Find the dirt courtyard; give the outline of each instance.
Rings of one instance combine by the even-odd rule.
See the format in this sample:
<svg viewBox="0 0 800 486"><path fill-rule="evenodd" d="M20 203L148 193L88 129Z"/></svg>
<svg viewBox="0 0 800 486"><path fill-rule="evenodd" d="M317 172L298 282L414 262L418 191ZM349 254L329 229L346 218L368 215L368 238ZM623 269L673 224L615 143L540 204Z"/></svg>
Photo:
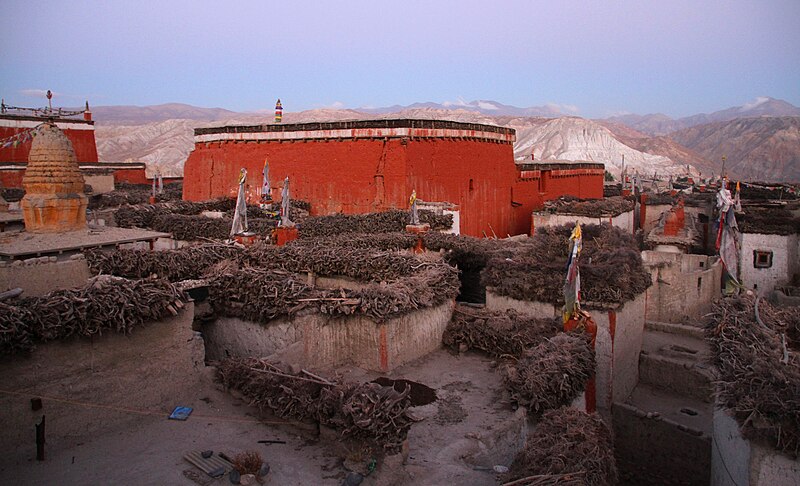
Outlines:
<svg viewBox="0 0 800 486"><path fill-rule="evenodd" d="M272 468L264 484L297 485L341 485L349 468L364 470L371 459L354 450L347 451L330 431L319 434L313 427L269 424L259 420L259 411L220 389L211 379L213 369L209 368L190 403L168 404L145 415L102 407L92 409L99 419L121 421L117 429L99 436L47 440L45 462L35 461L35 432L31 430L31 442L0 456L0 482L7 484L51 485L56 484L194 485L198 483L186 477L184 471L193 471L211 484L231 484L227 476L213 480L182 458L192 450L212 450L232 456L243 451L257 451ZM498 484L491 467L500 464L508 466L517 447L521 446L528 427L526 420L503 399L502 383L491 359L472 353L455 356L444 350L439 350L390 373L389 378L403 378L425 384L436 391L438 399L432 403L411 409L420 420L410 430L407 463L402 466L400 455L381 460L361 484L476 485ZM195 410L186 422L167 420L167 415L175 405L191 406ZM344 380L361 381L372 380L380 375L355 369L339 370ZM259 444L258 440L284 440L287 444ZM43 398L43 413L47 413L47 398ZM264 421L281 421L272 417L263 417Z"/></svg>

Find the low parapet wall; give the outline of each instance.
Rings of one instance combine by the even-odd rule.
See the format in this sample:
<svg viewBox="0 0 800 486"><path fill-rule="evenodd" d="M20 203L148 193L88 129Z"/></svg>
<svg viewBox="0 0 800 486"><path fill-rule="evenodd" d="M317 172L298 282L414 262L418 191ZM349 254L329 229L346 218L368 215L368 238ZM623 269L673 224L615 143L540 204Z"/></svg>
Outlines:
<svg viewBox="0 0 800 486"><path fill-rule="evenodd" d="M628 211L616 215L594 216L585 216L559 213L541 212L536 212L532 213L532 218L531 233L533 234L537 228L556 226L567 224L573 225L577 222L582 225L595 224L608 224L621 229L626 232L630 233L634 232L634 211Z"/></svg>
<svg viewBox="0 0 800 486"><path fill-rule="evenodd" d="M710 310L712 302L721 297L721 282L722 266L719 258L702 255L684 254L653 251L643 251L642 255L645 266L653 276L653 285L646 290L648 302L647 320L661 322L693 324L699 326L699 318Z"/></svg>
<svg viewBox="0 0 800 486"><path fill-rule="evenodd" d="M610 411L612 402L623 401L630 395L638 381L638 365L642 344L647 303L647 293L641 293L632 301L606 309L588 309L598 328L595 350L596 354L596 407ZM486 297L486 309L499 311L510 309L536 317L560 316L562 312L561 307L549 303L532 301L523 301L496 294L491 288L487 288Z"/></svg>
<svg viewBox="0 0 800 486"><path fill-rule="evenodd" d="M107 334L90 339L84 338L38 345L30 357L17 356L0 360L0 422L3 430L0 436L0 450L4 451L0 463L26 461L36 458L35 425L46 415L46 450L67 447L96 434L115 430L133 422L143 413L163 414L164 421L175 406L184 405L201 378L200 370L204 367L202 339L192 330L193 304L189 302L177 316L136 327L131 335ZM37 411L32 410L31 398L41 397L43 407Z"/></svg>
<svg viewBox="0 0 800 486"><path fill-rule="evenodd" d="M726 486L732 484L743 486L791 486L800 484L800 460L790 458L769 447L743 438L738 424L727 411L715 407L713 418L713 431L711 473L711 486Z"/></svg>
<svg viewBox="0 0 800 486"><path fill-rule="evenodd" d="M0 291L15 288L22 288L26 297L41 296L55 290L83 286L91 276L87 263L83 255L78 254L60 262L57 256L48 256L32 258L10 262L0 261Z"/></svg>
<svg viewBox="0 0 800 486"><path fill-rule="evenodd" d="M278 360L318 369L329 369L344 365L351 365L374 371L386 372L423 356L439 348L444 330L451 317L455 302L449 301L432 308L423 308L380 324L362 315L335 317L315 312L300 313L290 318L277 318L265 325L231 317L220 317L216 321L202 326L207 345L207 359L218 360L229 356L250 357L272 357Z"/></svg>

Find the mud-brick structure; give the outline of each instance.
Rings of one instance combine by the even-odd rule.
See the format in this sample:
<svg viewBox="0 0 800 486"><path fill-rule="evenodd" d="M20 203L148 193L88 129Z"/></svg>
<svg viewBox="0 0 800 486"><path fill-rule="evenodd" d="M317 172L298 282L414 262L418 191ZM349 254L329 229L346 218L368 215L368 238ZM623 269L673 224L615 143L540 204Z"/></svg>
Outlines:
<svg viewBox="0 0 800 486"><path fill-rule="evenodd" d="M317 123L217 127L195 129L195 146L184 167L184 199L196 201L233 194L240 169L244 167L252 174L260 174L267 159L273 198L279 199L281 181L290 177L293 197L310 202L312 215L357 214L404 208L413 189L423 201L451 203L459 208L460 233L476 237L527 234L530 229L530 213L546 200L567 194L583 198L601 198L603 194L603 164L565 164L564 163L517 165L513 157L514 129L496 126L437 120L383 119ZM257 176L250 184L248 197L250 202L258 201L260 181Z"/></svg>
<svg viewBox="0 0 800 486"><path fill-rule="evenodd" d="M21 203L26 230L30 232L60 232L76 230L86 227L86 209L88 201L84 193L84 179L80 171L72 144L63 132L53 123L48 123L41 126L36 132L29 154L28 165L22 182L26 193Z"/></svg>

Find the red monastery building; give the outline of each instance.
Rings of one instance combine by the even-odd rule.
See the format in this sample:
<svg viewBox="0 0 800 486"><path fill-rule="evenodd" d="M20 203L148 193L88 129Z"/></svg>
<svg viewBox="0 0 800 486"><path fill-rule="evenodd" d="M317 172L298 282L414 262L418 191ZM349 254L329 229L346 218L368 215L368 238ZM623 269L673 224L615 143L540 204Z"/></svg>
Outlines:
<svg viewBox="0 0 800 486"><path fill-rule="evenodd" d="M47 108L37 109L13 107L3 103L0 107L0 186L8 188L22 188L22 180L27 164L34 128L50 121L63 132L72 144L81 171L87 174L106 172L114 174L114 182L126 182L144 184L148 183L145 174L145 164L133 162L105 163L99 162L95 137L95 125L87 103L85 109L80 111L66 111L62 109L51 109Z"/></svg>
<svg viewBox="0 0 800 486"><path fill-rule="evenodd" d="M196 201L222 196L235 195L240 168L248 169L249 202L258 202L264 161L268 159L273 198L278 199L283 178L290 177L292 197L310 202L312 214L321 215L338 213L355 214L407 207L412 189L425 202L451 202L460 208L460 233L475 236L499 236L530 233L531 210L542 206L544 200L568 194L583 198L602 198L604 165L593 163L577 164L561 162L517 165L513 157L514 129L497 126L437 120L382 119L318 123L229 126L195 129L195 146L184 167L184 199Z"/></svg>

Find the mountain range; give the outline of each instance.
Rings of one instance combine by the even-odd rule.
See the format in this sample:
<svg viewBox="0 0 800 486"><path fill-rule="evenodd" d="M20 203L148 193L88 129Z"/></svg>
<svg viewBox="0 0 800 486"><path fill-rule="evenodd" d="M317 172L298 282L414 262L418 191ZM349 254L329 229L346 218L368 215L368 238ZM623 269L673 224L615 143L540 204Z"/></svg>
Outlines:
<svg viewBox="0 0 800 486"><path fill-rule="evenodd" d="M555 105L521 108L485 100L467 102L425 103L381 108L323 109L284 113L283 123L373 118L434 118L506 126L517 129L517 141L514 148L516 161L530 160L531 152L538 159L588 160L603 162L612 174L620 174L624 154L625 168L645 174L680 175L688 173L707 175L722 173L722 155L726 156L726 171L731 177L775 181L800 181L800 109L784 101L763 97L746 104L711 113L675 119L662 114L616 116L600 120L591 120L570 115L574 108ZM136 160L147 162L150 172L159 171L166 175L182 174L182 166L193 146L193 129L201 126L272 123L272 113L266 110L255 112L235 112L219 108L204 108L175 103L154 106L93 106L99 156L102 161Z"/></svg>

